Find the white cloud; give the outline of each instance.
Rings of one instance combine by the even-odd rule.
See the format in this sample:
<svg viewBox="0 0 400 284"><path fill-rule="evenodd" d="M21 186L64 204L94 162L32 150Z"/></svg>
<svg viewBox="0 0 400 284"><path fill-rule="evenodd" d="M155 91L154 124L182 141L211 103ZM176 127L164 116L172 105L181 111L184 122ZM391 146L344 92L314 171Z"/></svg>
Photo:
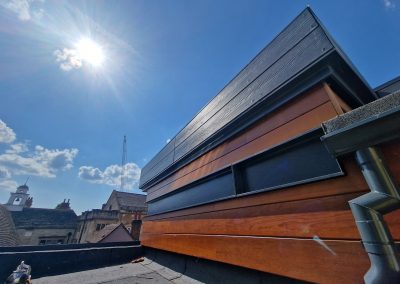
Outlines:
<svg viewBox="0 0 400 284"><path fill-rule="evenodd" d="M50 150L38 145L35 149L34 159L38 162L44 165L52 171L65 170L71 169L73 166L73 161L78 153L78 149L73 148L71 149L65 149L61 150L55 149Z"/></svg>
<svg viewBox="0 0 400 284"><path fill-rule="evenodd" d="M46 177L55 177L57 172L71 169L73 166L73 162L79 150L74 148L68 149L48 149L39 145L36 146L33 151L28 148L28 141L10 144L16 139L16 133L2 121L0 119L0 142L9 143L9 149L6 149L4 153L0 153L0 178L9 178L15 175L32 175Z"/></svg>
<svg viewBox="0 0 400 284"><path fill-rule="evenodd" d="M388 8L394 9L396 6L396 2L395 4L394 0L383 0L385 7Z"/></svg>
<svg viewBox="0 0 400 284"><path fill-rule="evenodd" d="M4 180L1 180L0 178L0 190L2 190L10 192L15 192L15 191L17 187L17 183L13 180L8 179Z"/></svg>
<svg viewBox="0 0 400 284"><path fill-rule="evenodd" d="M56 177L56 172L67 170L72 168L74 159L78 153L78 149L47 149L41 146L36 146L34 152L29 152L24 155L15 152L2 154L0 156L0 166L7 169L12 175L32 175L46 177Z"/></svg>
<svg viewBox="0 0 400 284"><path fill-rule="evenodd" d="M82 67L82 59L79 55L77 51L78 50L65 48L61 50L58 49L54 51L54 54L56 58L56 61L60 63L60 68L65 71L69 71L73 69L78 69Z"/></svg>
<svg viewBox="0 0 400 284"><path fill-rule="evenodd" d="M166 140L167 145L171 140L170 138Z"/></svg>
<svg viewBox="0 0 400 284"><path fill-rule="evenodd" d="M27 142L22 143L10 144L10 148L5 151L8 154L16 154L23 153L28 151L28 146Z"/></svg>
<svg viewBox="0 0 400 284"><path fill-rule="evenodd" d="M39 0L0 0L0 5L12 12L18 15L18 18L22 21L28 21L32 19L33 18L39 18L43 15L44 11L42 8L37 8L39 9L32 8L32 4L35 3L40 3L45 1Z"/></svg>
<svg viewBox="0 0 400 284"><path fill-rule="evenodd" d="M2 179L6 179L11 177L11 176L8 170L4 168L0 168L0 180Z"/></svg>
<svg viewBox="0 0 400 284"><path fill-rule="evenodd" d="M93 167L89 166L83 166L79 168L79 177L84 180L94 183L107 185L115 187L119 187L121 182L122 166L118 165L109 165L103 172L98 168ZM141 169L134 163L127 163L125 166L124 182L125 184L124 189L130 189L137 188L140 176Z"/></svg>
<svg viewBox="0 0 400 284"><path fill-rule="evenodd" d="M0 143L11 143L16 139L16 135L14 131L10 128L0 119Z"/></svg>

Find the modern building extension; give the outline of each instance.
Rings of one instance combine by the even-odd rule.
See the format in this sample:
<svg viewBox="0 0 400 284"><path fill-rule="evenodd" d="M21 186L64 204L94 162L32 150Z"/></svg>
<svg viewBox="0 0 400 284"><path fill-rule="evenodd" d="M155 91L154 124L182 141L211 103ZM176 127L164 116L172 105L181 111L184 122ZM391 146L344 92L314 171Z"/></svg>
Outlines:
<svg viewBox="0 0 400 284"><path fill-rule="evenodd" d="M141 171L140 187L147 193L148 214L144 219L141 237L142 245L159 253L168 252L224 263L301 280L319 283L399 283L400 265L396 244L400 239L400 213L394 210L400 207L399 183L400 179L400 117L399 80L396 79L373 90L363 78L326 30L310 8L306 8L196 115Z"/></svg>

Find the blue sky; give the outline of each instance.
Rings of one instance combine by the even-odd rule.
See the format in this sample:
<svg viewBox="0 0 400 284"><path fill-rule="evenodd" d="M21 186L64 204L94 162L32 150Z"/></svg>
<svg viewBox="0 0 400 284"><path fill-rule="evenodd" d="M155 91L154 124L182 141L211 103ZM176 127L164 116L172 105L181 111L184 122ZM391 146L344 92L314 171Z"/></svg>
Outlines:
<svg viewBox="0 0 400 284"><path fill-rule="evenodd" d="M123 135L127 135L128 164L125 172L129 190L136 192L140 169L213 97L268 43L299 13L309 4L369 84L374 87L399 75L400 49L400 0L310 1L254 1L237 0L103 1L0 0L0 203L6 203L11 190L31 176L28 185L36 207L53 208L65 198L70 198L72 207L77 213L102 206L113 189L119 187ZM98 44L87 56L96 56L98 48L104 53L104 60L99 67L81 54L79 44L84 37Z"/></svg>

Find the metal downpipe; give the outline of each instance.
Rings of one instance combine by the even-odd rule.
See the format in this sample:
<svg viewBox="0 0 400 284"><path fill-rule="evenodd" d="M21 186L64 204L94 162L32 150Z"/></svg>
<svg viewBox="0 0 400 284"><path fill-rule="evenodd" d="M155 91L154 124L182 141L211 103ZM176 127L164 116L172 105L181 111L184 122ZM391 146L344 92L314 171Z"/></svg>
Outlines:
<svg viewBox="0 0 400 284"><path fill-rule="evenodd" d="M369 186L371 192L349 201L350 206L362 239L363 244L369 256L371 264L370 268L364 277L365 283L400 283L400 259L394 242L388 227L383 217L383 215L396 209L400 208L400 192L399 188L384 162L383 157L378 148L374 147L370 147L356 151L356 159Z"/></svg>

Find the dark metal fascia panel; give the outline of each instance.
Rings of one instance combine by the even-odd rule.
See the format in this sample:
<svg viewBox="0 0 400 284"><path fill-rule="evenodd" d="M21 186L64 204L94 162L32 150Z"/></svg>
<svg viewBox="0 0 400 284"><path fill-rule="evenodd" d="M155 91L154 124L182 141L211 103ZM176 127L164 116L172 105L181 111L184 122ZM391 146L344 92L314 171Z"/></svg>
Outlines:
<svg viewBox="0 0 400 284"><path fill-rule="evenodd" d="M356 151L357 149L361 149L383 143L400 137L400 105L399 107L348 126L325 135L321 137L321 140L332 155L337 157L343 155Z"/></svg>

